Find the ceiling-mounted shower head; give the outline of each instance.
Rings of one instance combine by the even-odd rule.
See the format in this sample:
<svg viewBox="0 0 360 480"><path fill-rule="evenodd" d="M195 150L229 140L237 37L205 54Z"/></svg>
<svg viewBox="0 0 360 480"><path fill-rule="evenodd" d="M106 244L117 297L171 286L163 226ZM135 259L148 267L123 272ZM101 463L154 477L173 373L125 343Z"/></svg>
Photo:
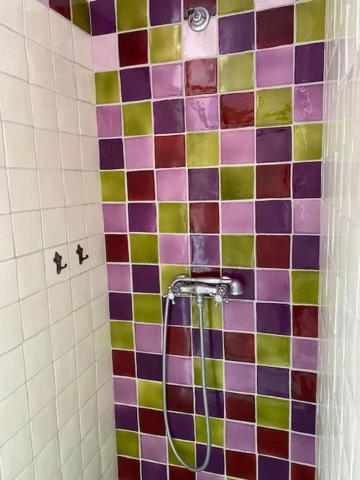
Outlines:
<svg viewBox="0 0 360 480"><path fill-rule="evenodd" d="M188 15L188 22L190 27L193 31L200 32L206 29L206 28L209 24L210 20L210 14L208 10L204 7L198 7L190 9L189 8Z"/></svg>

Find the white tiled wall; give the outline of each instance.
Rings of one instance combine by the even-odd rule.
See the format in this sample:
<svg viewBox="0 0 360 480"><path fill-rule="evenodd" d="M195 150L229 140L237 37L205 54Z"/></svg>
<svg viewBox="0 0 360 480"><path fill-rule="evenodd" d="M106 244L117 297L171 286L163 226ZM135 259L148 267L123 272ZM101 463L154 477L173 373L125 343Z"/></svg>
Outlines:
<svg viewBox="0 0 360 480"><path fill-rule="evenodd" d="M322 229L323 233L322 248L322 310L320 330L321 341L320 356L321 370L319 390L320 413L319 418L319 480L358 480L360 473L360 267L360 140L359 132L360 120L360 2L356 0L329 0L327 21L328 43L326 58L326 122L324 150L325 166Z"/></svg>
<svg viewBox="0 0 360 480"><path fill-rule="evenodd" d="M35 0L0 0L0 480L116 480L116 464L109 320L99 174L94 81L91 56L91 38L62 17ZM53 259L55 251L60 253L69 267L57 276ZM90 257L81 267L75 252L79 242Z"/></svg>

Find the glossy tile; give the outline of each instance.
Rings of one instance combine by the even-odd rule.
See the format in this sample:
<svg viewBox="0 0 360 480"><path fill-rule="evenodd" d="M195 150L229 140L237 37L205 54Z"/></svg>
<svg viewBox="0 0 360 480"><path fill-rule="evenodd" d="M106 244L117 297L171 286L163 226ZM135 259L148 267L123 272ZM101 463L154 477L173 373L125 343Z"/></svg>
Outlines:
<svg viewBox="0 0 360 480"><path fill-rule="evenodd" d="M150 19L151 25L158 25L176 23L181 21L181 0L150 0Z"/></svg>
<svg viewBox="0 0 360 480"><path fill-rule="evenodd" d="M120 73L121 90L122 98L123 102L131 102L135 101L144 100L151 98L150 76L149 67L141 67L139 68L130 69L122 70Z"/></svg>
<svg viewBox="0 0 360 480"><path fill-rule="evenodd" d="M217 93L217 59L206 59L204 60L193 60L185 63L185 90L187 96Z"/></svg>
<svg viewBox="0 0 360 480"><path fill-rule="evenodd" d="M140 103L135 103L127 104L123 105L122 110L123 114L124 134L126 136L144 135L148 135L153 133L152 113L151 102L142 102Z"/></svg>
<svg viewBox="0 0 360 480"><path fill-rule="evenodd" d="M280 89L258 90L256 96L256 103L257 107L256 116L256 122L259 127L291 124L292 120L292 92L291 88L284 88Z"/></svg>
<svg viewBox="0 0 360 480"><path fill-rule="evenodd" d="M186 155L188 167L200 167L215 166L219 164L219 137L217 132L209 132L207 133L189 133L187 136L187 150Z"/></svg>
<svg viewBox="0 0 360 480"><path fill-rule="evenodd" d="M147 27L147 0L117 0L116 4L117 16L117 26L119 31L138 29Z"/></svg>
<svg viewBox="0 0 360 480"><path fill-rule="evenodd" d="M218 98L215 96L207 97L194 98L185 98L186 122L188 132L189 131L200 131L213 130L218 128L219 109L218 102Z"/></svg>
<svg viewBox="0 0 360 480"><path fill-rule="evenodd" d="M293 47L284 47L282 48L277 48L264 50L256 52L256 79L257 87L260 88L284 85L288 85L293 83L294 58L294 52Z"/></svg>
<svg viewBox="0 0 360 480"><path fill-rule="evenodd" d="M255 159L255 132L252 130L240 131L242 130L237 130L233 131L225 131L221 132L221 164L231 164L254 163Z"/></svg>
<svg viewBox="0 0 360 480"><path fill-rule="evenodd" d="M253 91L248 93L236 93L220 96L220 103L221 125L221 129L248 127L254 125L254 95Z"/></svg>
<svg viewBox="0 0 360 480"><path fill-rule="evenodd" d="M154 130L155 134L162 134L179 133L184 132L185 128L184 119L184 101L181 99L175 99L171 100L166 100L155 102L153 104L154 126Z"/></svg>
<svg viewBox="0 0 360 480"><path fill-rule="evenodd" d="M179 25L168 26L150 29L149 35L150 37L150 59L152 63L162 63L174 61L181 59L181 29Z"/></svg>
<svg viewBox="0 0 360 480"><path fill-rule="evenodd" d="M154 98L164 98L168 97L181 96L183 92L183 69L182 64L171 64L167 65L161 65L152 67L152 82L153 94Z"/></svg>
<svg viewBox="0 0 360 480"><path fill-rule="evenodd" d="M139 30L139 31L123 33L119 34L118 39L119 52L120 66L122 67L134 65L145 64L148 62L148 34L147 30Z"/></svg>
<svg viewBox="0 0 360 480"><path fill-rule="evenodd" d="M294 7L290 5L285 7L257 12L256 17L257 41L257 48L261 49L274 47L282 45L288 45L293 43L294 39Z"/></svg>
<svg viewBox="0 0 360 480"><path fill-rule="evenodd" d="M254 36L254 12L224 17L219 19L219 42L220 54L225 54L253 50L255 41Z"/></svg>
<svg viewBox="0 0 360 480"><path fill-rule="evenodd" d="M307 4L296 5L296 42L309 42L323 39L325 35L325 0L316 0L306 5Z"/></svg>
<svg viewBox="0 0 360 480"><path fill-rule="evenodd" d="M235 55L227 55L219 58L220 78L220 82L219 89L221 93L231 92L245 90L250 90L254 88L254 57L253 52L244 53Z"/></svg>

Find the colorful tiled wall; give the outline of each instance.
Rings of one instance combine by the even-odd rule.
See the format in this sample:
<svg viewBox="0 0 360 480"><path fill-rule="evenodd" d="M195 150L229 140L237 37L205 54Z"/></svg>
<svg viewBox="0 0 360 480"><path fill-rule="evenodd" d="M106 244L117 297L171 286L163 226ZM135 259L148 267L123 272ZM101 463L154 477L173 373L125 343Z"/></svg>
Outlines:
<svg viewBox="0 0 360 480"><path fill-rule="evenodd" d="M38 0L42 3L72 22L76 26L90 34L91 32L90 9L89 4L89 0Z"/></svg>
<svg viewBox="0 0 360 480"><path fill-rule="evenodd" d="M318 288L319 278L319 223L321 184L324 36L325 1L313 0L304 4L278 0L172 0L97 0L90 3L96 80L97 110L111 314L119 474L120 480L225 480L315 480ZM173 277L179 273L229 275L242 281L245 293L222 309L206 304L206 352L214 447L207 472L195 475L179 467L166 441L162 416L161 383L161 326L164 302L162 297ZM178 446L189 463L201 462L205 451L204 413L199 386L199 331L196 315L188 300L178 300L171 314L168 351L170 424ZM206 5L213 16L206 32L192 33L183 17L189 6Z"/></svg>

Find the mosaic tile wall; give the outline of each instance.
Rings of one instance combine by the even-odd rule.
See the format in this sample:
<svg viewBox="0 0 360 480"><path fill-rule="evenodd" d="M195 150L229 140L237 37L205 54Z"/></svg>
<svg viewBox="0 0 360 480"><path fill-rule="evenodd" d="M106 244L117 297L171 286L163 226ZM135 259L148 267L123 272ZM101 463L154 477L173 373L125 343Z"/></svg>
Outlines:
<svg viewBox="0 0 360 480"><path fill-rule="evenodd" d="M319 222L321 182L324 38L324 0L294 5L283 0L186 0L184 5L178 0L99 0L91 3L94 66L96 73L97 113L109 283L115 391L119 479L221 480L225 479L270 480L314 480L319 260ZM244 294L220 310L207 303L206 353L214 448L207 472L195 475L179 467L166 441L162 416L161 385L161 329L164 294L170 281L179 273L232 275L244 284ZM187 462L201 462L205 451L204 413L199 390L199 332L197 319L188 300L178 300L171 316L169 346L169 399L171 429ZM202 34L192 32L182 18L189 7L200 4L207 6L214 18Z"/></svg>
<svg viewBox="0 0 360 480"><path fill-rule="evenodd" d="M38 0L42 3L72 22L76 26L90 34L91 32L90 9L89 4L89 0Z"/></svg>

